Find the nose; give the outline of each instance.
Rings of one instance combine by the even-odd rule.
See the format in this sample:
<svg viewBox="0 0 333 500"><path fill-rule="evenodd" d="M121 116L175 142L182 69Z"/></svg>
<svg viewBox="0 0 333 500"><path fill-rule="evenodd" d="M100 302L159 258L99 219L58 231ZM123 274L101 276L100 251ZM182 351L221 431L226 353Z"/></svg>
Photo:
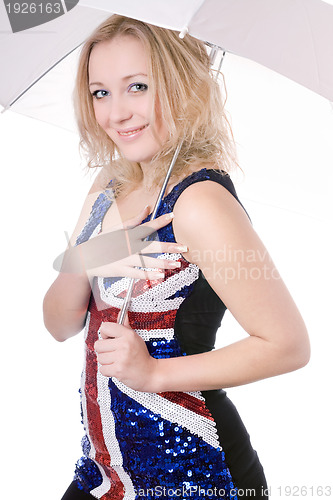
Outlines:
<svg viewBox="0 0 333 500"><path fill-rule="evenodd" d="M130 119L132 115L132 112L129 106L129 104L125 97L119 97L113 96L111 100L110 99L108 114L109 112L109 124L111 125L118 124Z"/></svg>

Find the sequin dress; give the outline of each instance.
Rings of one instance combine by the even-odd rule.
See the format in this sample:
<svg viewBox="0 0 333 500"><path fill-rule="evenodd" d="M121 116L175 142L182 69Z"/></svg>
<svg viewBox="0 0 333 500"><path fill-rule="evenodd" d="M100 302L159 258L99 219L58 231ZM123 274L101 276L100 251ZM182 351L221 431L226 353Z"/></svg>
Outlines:
<svg viewBox="0 0 333 500"><path fill-rule="evenodd" d="M106 500L148 498L234 498L246 498L244 490L256 489L256 497L252 491L250 498L267 498L259 492L267 486L262 467L251 445L249 437L236 409L223 390L183 392L146 393L133 390L115 378L108 378L100 374L93 343L98 339L101 322L115 322L128 286L128 278L101 278L95 277L85 328L85 361L80 389L81 397L82 419L86 433L82 441L83 456L77 461L74 479L78 488L98 499ZM130 325L145 341L151 355L160 358L190 355L214 349L216 329L220 326L226 307L209 285L197 266L185 260L181 254L163 254L159 258L179 260L182 266L174 270L166 270L164 279L151 281L137 280L134 286L129 313ZM192 174L174 187L161 203L157 216L171 212L179 196L191 184L208 180L221 184L239 201L230 177L211 170L203 169ZM88 220L77 240L78 245L100 231L103 218L113 201L107 190L96 199ZM158 231L160 241L175 241L171 223Z"/></svg>

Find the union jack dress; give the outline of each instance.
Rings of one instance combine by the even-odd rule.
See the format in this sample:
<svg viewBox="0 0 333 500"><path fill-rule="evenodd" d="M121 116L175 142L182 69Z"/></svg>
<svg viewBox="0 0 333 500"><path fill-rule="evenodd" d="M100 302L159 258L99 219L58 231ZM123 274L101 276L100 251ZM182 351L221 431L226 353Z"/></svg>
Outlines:
<svg viewBox="0 0 333 500"><path fill-rule="evenodd" d="M223 390L180 392L147 393L133 390L115 378L109 378L100 374L94 346L102 322L116 322L128 285L128 278L103 278L95 277L85 327L85 360L80 388L82 415L85 435L82 441L83 455L76 464L74 481L79 489L100 500L151 498L220 498L229 499L246 498L244 490L254 489L250 498L266 498L262 492L266 485L263 470L256 453L251 446L250 439L236 409ZM139 280L135 281L129 312L130 325L145 341L150 354L157 358L184 356L214 349L216 331L221 323L226 307L210 286L197 266L189 262L180 254L162 254L160 258L181 261L181 267L174 270L166 270L164 279L151 281ZM229 191L240 203L229 175L212 170L203 169L192 174L175 186L161 203L157 216L170 212L181 193L191 184L208 180L217 182ZM100 232L103 219L112 202L111 191L107 188L94 203L90 216L77 240L78 245ZM175 238L171 223L158 231L159 241L174 242Z"/></svg>

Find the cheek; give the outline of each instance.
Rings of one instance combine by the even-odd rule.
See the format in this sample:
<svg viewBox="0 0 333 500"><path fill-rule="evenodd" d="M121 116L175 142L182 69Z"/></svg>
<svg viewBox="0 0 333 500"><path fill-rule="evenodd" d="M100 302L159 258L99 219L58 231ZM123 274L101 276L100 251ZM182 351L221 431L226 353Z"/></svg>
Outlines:
<svg viewBox="0 0 333 500"><path fill-rule="evenodd" d="M135 114L143 120L149 122L151 121L153 115L152 110L152 105L150 101L151 100L145 99L147 100L142 100L140 103L138 102L135 108L135 110L133 110L133 114Z"/></svg>
<svg viewBox="0 0 333 500"><path fill-rule="evenodd" d="M93 104L93 106L95 118L97 122L103 129L104 131L107 127L107 117L105 111L102 109L104 108L94 101Z"/></svg>

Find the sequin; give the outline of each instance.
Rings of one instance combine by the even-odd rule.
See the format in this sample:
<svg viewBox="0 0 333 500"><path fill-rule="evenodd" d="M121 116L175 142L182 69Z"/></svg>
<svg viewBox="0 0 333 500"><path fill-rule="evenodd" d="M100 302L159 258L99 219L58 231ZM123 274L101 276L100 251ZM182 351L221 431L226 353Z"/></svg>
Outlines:
<svg viewBox="0 0 333 500"><path fill-rule="evenodd" d="M134 391L113 377L109 379L100 375L94 347L102 321L116 321L128 284L125 278L97 278L94 283L94 293L89 304L89 322L86 327L85 340L85 364L82 376L81 398L82 418L86 433L82 441L83 456L76 464L75 479L82 490L104 500L119 498L125 492L128 498L148 498L147 488L152 488L157 497L159 488L182 492L177 498L188 498L188 492L192 492L191 498L199 499L199 487L204 491L215 488L226 491L223 498L231 498L231 491L234 485L217 432L214 419L207 407L202 392L168 392L156 394ZM165 271L165 279L151 281L139 280L135 282L129 313L130 326L145 340L150 355L158 359L185 356L174 333L174 325L177 312L182 304L191 293L200 273L198 267L190 263L180 254L162 254L155 257L164 259L177 260L181 263L180 268ZM78 245L100 231L104 215L112 203L112 197L108 191L99 195L93 206L89 219L77 240ZM196 172L174 187L161 203L157 216L170 212L182 191L193 182L212 179L212 171L203 170ZM175 241L171 223L157 231L160 241ZM105 306L101 309L96 301L101 300ZM164 498L175 496L165 493Z"/></svg>

